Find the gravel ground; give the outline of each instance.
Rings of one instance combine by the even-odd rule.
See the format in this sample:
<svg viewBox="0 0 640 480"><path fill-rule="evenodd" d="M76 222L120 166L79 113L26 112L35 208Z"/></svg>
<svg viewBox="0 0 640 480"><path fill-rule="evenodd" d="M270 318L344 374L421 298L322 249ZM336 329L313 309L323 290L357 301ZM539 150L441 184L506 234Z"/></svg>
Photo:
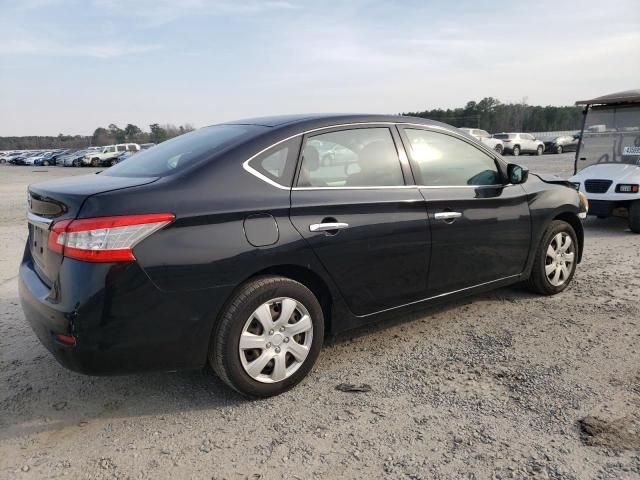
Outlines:
<svg viewBox="0 0 640 480"><path fill-rule="evenodd" d="M159 373L117 377L86 377L64 370L40 344L25 322L17 296L16 271L26 237L24 214L25 186L32 181L90 171L56 168L1 167L0 172L0 202L7 206L0 214L0 478L205 478L209 479L308 478L568 478L640 478L640 235L631 235L623 219L586 220L586 252L571 288L558 296L541 298L516 287L503 289L365 328L328 340L310 377L295 389L279 397L260 401L246 401L230 391L213 375L200 372ZM523 157L517 161L539 171L567 174L571 171L572 154L539 158ZM369 384L371 391L356 393L335 390L338 383Z"/></svg>

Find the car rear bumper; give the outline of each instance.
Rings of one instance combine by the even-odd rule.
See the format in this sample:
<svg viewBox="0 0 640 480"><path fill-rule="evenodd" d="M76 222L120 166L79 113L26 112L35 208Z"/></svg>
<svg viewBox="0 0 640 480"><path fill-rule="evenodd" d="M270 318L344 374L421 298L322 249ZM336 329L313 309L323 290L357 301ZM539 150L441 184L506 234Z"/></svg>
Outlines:
<svg viewBox="0 0 640 480"><path fill-rule="evenodd" d="M226 288L186 292L164 292L158 289L136 263L120 264L92 264L64 258L59 276L51 289L41 280L34 269L28 249L19 271L19 293L25 317L41 342L63 366L71 370L94 375L132 373L149 370L172 370L203 367L206 361L213 320L229 292ZM60 342L56 335L73 336L76 340L73 345Z"/></svg>

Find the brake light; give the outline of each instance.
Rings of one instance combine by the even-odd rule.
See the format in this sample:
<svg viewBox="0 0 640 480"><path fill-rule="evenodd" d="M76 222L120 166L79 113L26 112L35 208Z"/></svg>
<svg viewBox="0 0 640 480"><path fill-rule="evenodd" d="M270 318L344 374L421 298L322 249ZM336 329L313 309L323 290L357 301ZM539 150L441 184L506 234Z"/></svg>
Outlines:
<svg viewBox="0 0 640 480"><path fill-rule="evenodd" d="M106 217L62 221L53 225L49 237L48 243L49 249L70 258L91 262L121 262L134 261L133 249L135 245L156 231L169 224L175 219L175 215L168 213L162 214L150 214Z"/></svg>

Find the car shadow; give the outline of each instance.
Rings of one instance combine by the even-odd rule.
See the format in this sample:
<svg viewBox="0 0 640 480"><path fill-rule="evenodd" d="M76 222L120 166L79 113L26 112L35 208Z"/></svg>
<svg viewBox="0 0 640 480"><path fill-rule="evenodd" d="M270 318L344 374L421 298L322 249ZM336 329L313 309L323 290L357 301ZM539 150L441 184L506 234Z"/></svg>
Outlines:
<svg viewBox="0 0 640 480"><path fill-rule="evenodd" d="M325 339L325 346L337 345L351 341L358 338L379 333L387 329L421 320L459 309L465 305L485 301L514 301L540 297L533 293L520 284L516 284L491 291L445 302L438 305L417 307L409 311L405 310L392 314L366 325L330 336ZM439 317L448 319L450 317ZM450 320L441 320L445 322Z"/></svg>
<svg viewBox="0 0 640 480"><path fill-rule="evenodd" d="M25 345L4 352L0 380L6 390L0 392L0 441L41 434L58 435L62 432L79 433L84 429L104 429L113 421L146 416L171 416L178 413L201 410L210 415L224 416L230 408L245 405L249 401L225 385L214 373L207 369L175 372L146 373L134 375L105 377L92 377L71 372L60 366L38 341L24 321L17 318L14 327ZM535 297L517 285L436 306L401 312L378 322L327 338L324 346L338 345L358 337L377 334L396 325L407 324L436 314L454 310L472 302L502 300L507 301ZM265 399L258 402L290 402L297 397L295 389L289 393L293 399ZM311 383L296 388L313 388ZM441 318L435 322L447 322L446 316ZM317 366L322 369L322 361Z"/></svg>
<svg viewBox="0 0 640 480"><path fill-rule="evenodd" d="M619 232L619 234L635 234L630 230L627 218L621 217L612 217L600 218L589 216L583 223L586 233L605 233L610 234L613 232Z"/></svg>

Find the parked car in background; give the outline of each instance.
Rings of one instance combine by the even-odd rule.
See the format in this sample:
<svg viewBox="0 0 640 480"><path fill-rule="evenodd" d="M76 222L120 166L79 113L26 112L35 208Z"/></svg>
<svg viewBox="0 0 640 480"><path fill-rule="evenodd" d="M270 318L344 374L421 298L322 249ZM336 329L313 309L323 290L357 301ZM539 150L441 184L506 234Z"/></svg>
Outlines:
<svg viewBox="0 0 640 480"><path fill-rule="evenodd" d="M580 134L574 135L567 135L555 137L544 141L545 153L560 154L564 152L575 152L577 148L579 142Z"/></svg>
<svg viewBox="0 0 640 480"><path fill-rule="evenodd" d="M490 148L494 150L500 154L502 154L504 150L504 144L502 140L495 138L485 130L475 128L468 128L464 127L459 129L465 132L479 140Z"/></svg>
<svg viewBox="0 0 640 480"><path fill-rule="evenodd" d="M15 165L32 165L33 163L31 160L32 158L40 155L40 152L36 151L26 151L14 158L9 162Z"/></svg>
<svg viewBox="0 0 640 480"><path fill-rule="evenodd" d="M509 133L498 133L493 135L493 137L503 141L504 147L503 153L517 156L523 153L541 155L543 154L545 147L543 142L537 139L532 134L524 133L511 132Z"/></svg>
<svg viewBox="0 0 640 480"><path fill-rule="evenodd" d="M117 159L120 154L127 151L134 152L140 151L141 149L140 145L133 143L128 143L124 144L121 144L105 146L100 152L92 152L88 157L88 162L83 163L86 165L90 165L94 167L107 166L115 165L117 163Z"/></svg>
<svg viewBox="0 0 640 480"><path fill-rule="evenodd" d="M129 158L135 154L137 152L129 151L124 151L126 152L122 152L116 159L116 164L121 162Z"/></svg>
<svg viewBox="0 0 640 480"><path fill-rule="evenodd" d="M81 167L89 164L90 160L90 156L95 153L93 150L87 149L78 150L68 155L63 158L62 165L66 167Z"/></svg>
<svg viewBox="0 0 640 480"><path fill-rule="evenodd" d="M55 160L51 160L55 152L53 151L43 151L29 158L27 164L37 166L48 166L52 164L55 164Z"/></svg>
<svg viewBox="0 0 640 480"><path fill-rule="evenodd" d="M140 146L142 150L146 150L150 148L155 146L157 144L155 143L143 143L145 144L140 144Z"/></svg>
<svg viewBox="0 0 640 480"><path fill-rule="evenodd" d="M19 292L26 318L41 341L65 367L88 374L111 374L150 370L201 368L208 363L229 386L249 397L268 397L290 389L311 372L326 335L351 329L385 317L523 281L535 292L546 296L562 292L571 282L583 252L582 216L586 215L585 199L570 183L556 177L532 174L455 128L425 119L377 115L309 115L255 119L209 126L165 142L96 175L68 177L28 186L29 234L19 272ZM341 168L321 163L319 153L338 145L350 151Z"/></svg>

